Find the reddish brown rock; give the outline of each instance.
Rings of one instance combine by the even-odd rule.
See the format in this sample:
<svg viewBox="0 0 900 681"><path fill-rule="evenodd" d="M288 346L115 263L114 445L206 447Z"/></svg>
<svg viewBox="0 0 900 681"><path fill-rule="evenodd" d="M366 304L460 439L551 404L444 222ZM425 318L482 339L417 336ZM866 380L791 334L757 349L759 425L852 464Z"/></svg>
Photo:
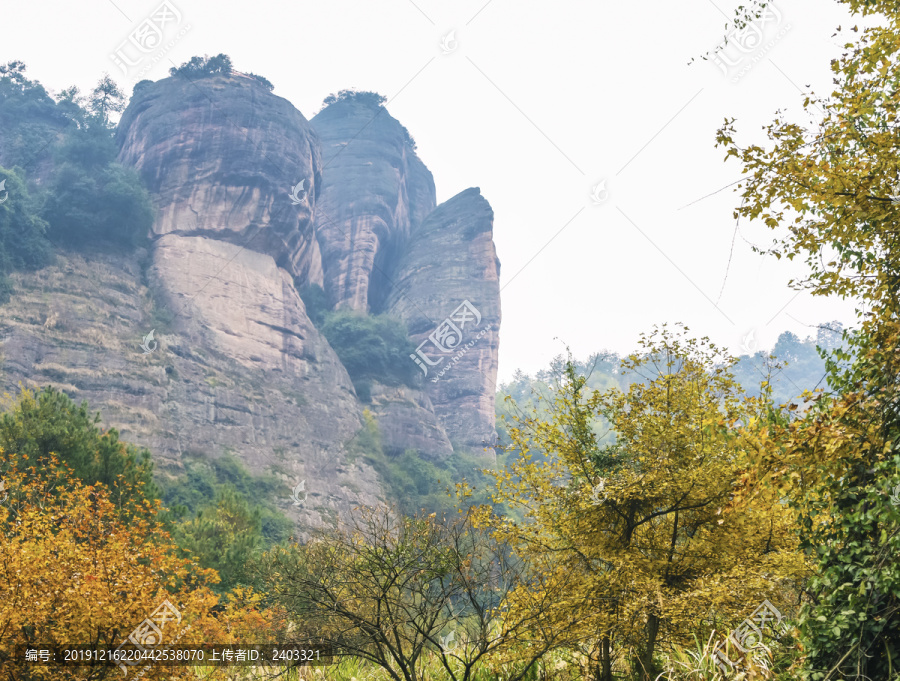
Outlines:
<svg viewBox="0 0 900 681"><path fill-rule="evenodd" d="M157 217L153 227L154 237L170 233L208 237L235 243L272 256L278 265L308 281L321 283L322 267L318 244L313 234L312 217L321 179L321 161L318 141L305 118L286 100L272 94L255 81L246 78L218 76L191 80L180 77L169 78L139 89L121 118L117 135L122 163L136 168L153 197ZM303 185L292 198L292 188L302 181Z"/></svg>
<svg viewBox="0 0 900 681"><path fill-rule="evenodd" d="M316 210L316 225L324 266L324 288L334 309L346 307L365 312L381 312L390 289L390 279L400 251L405 246L413 226L419 225L435 206L435 189L432 175L415 154L405 129L380 106L363 98L350 98L330 104L310 121L321 142L323 159L322 188Z"/></svg>
<svg viewBox="0 0 900 681"><path fill-rule="evenodd" d="M477 188L469 188L438 206L414 232L396 268L393 288L388 298L388 312L406 322L412 337L419 347L416 359L426 373L426 390L452 443L476 448L496 438L494 407L498 361L500 313L499 276L500 265L492 239L493 210Z"/></svg>
<svg viewBox="0 0 900 681"><path fill-rule="evenodd" d="M500 317L499 268L492 239L492 210L477 189L469 189L436 208L433 176L416 156L407 131L370 98L342 100L327 107L310 123L289 103L249 78L217 76L188 81L173 77L139 87L122 117L117 135L121 163L136 168L151 193L157 212L147 253L60 253L57 263L38 272L15 274L16 295L0 314L4 388L53 384L102 412L105 424L120 428L123 439L151 448L163 474L179 474L184 454L200 451L214 457L230 450L253 471L275 471L290 487L304 480L304 503L295 506L287 493L276 501L302 526L321 526L363 504L385 499L380 480L357 448L365 407L372 411L389 456L411 449L434 460L449 457L456 448L481 450L482 441L494 438L494 397ZM294 283L323 285L333 305L402 318L430 364L420 389L374 383L368 403L362 404L335 352L310 320ZM430 336L445 344L447 352L427 346ZM458 324L459 338L446 332L448 319Z"/></svg>

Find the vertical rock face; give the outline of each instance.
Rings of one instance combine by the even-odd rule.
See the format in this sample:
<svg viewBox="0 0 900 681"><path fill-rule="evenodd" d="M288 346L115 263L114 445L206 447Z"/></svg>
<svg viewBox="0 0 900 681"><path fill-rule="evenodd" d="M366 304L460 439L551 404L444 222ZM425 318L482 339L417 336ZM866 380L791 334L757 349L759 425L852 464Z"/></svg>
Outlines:
<svg viewBox="0 0 900 681"><path fill-rule="evenodd" d="M416 359L425 374L427 391L439 419L453 443L476 447L496 437L494 410L500 325L499 264L492 238L493 210L477 188L469 188L442 204L414 231L394 274L394 286L387 300L388 312L405 321L412 337L419 347Z"/></svg>
<svg viewBox="0 0 900 681"><path fill-rule="evenodd" d="M483 441L494 438L494 397L500 317L499 267L492 239L492 209L476 188L467 190L436 208L433 177L414 152L408 132L370 96L342 98L321 111L311 125L292 105L250 78L235 74L186 79L170 78L138 87L116 131L121 163L137 169L157 209L148 249L130 253L60 253L56 263L37 273L16 274L16 297L0 310L0 347L3 357L2 388L13 392L20 381L30 386L56 385L78 401L86 398L125 439L152 449L163 474L179 474L183 454L194 451L216 456L231 450L254 471L269 470L282 475L288 489L305 479L309 502L297 507L286 493L280 503L301 527L320 526L350 512L358 504L373 504L384 498L375 470L363 460L351 461L366 407L375 415L388 456L410 449L437 460L452 455L456 446L480 449ZM363 406L339 357L311 321L295 285L320 284L334 307L388 314L405 322L419 350L413 357L428 371L420 388L375 382Z"/></svg>
<svg viewBox="0 0 900 681"><path fill-rule="evenodd" d="M325 271L325 290L334 308L346 307L363 312L382 312L389 292L391 274L399 251L409 238L411 227L419 224L435 207L435 188L431 173L417 157L408 141L406 129L380 106L361 99L348 99L335 102L316 115L311 122L321 142L323 159L322 186L316 213L316 225Z"/></svg>
<svg viewBox="0 0 900 681"><path fill-rule="evenodd" d="M179 450L235 448L255 468L266 466L274 450L280 451L288 469L346 511L354 503L347 486L371 490L378 485L372 471L349 475L342 465L345 447L361 426L361 414L348 374L329 345L312 324L292 280L322 283L322 261L313 232L315 201L322 177L319 144L304 117L287 102L247 78L218 76L192 82L174 77L140 89L119 124L120 162L135 167L153 194L156 210L147 280L154 296L173 319L173 332L163 345L182 361L175 365L179 375L192 374L189 365L210 357L232 366L233 383L223 410L224 382L216 377L211 400L207 390L181 390L182 403L163 420L177 433ZM269 422L263 429L251 427L273 401L278 422Z"/></svg>
<svg viewBox="0 0 900 681"><path fill-rule="evenodd" d="M436 415L434 407L425 391L403 386L386 386L376 383L372 388L369 408L377 419L384 452L389 456L396 456L412 449L421 457L433 460L440 460L449 457L454 451L446 431Z"/></svg>
<svg viewBox="0 0 900 681"><path fill-rule="evenodd" d="M271 256L279 266L311 282L322 282L321 256L313 234L312 216L321 180L321 160L318 142L306 119L288 101L274 95L253 80L236 76L190 80L172 77L137 90L118 127L121 163L135 167L153 196L158 218L153 227L153 236L168 234L202 236L235 243ZM292 188L302 182L302 186L292 198Z"/></svg>

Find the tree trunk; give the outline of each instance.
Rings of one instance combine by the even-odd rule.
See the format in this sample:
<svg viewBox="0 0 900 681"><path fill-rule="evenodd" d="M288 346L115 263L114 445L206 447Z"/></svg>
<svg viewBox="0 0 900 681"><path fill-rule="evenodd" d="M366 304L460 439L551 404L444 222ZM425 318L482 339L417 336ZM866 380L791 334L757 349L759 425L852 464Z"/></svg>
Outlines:
<svg viewBox="0 0 900 681"><path fill-rule="evenodd" d="M613 681L611 666L611 650L609 634L608 633L603 635L601 642L601 672L600 681Z"/></svg>
<svg viewBox="0 0 900 681"><path fill-rule="evenodd" d="M641 666L640 675L641 681L654 681L656 674L653 658L659 626L659 620L658 616L652 614L648 616L646 632L647 632L646 644L640 659Z"/></svg>

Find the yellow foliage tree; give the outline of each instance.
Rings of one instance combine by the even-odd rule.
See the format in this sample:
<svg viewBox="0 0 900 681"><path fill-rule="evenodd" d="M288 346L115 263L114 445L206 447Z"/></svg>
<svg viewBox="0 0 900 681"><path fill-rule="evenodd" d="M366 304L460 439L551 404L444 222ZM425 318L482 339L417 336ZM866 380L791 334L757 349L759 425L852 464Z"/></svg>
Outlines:
<svg viewBox="0 0 900 681"><path fill-rule="evenodd" d="M797 677L817 681L841 679L898 679L900 652L900 432L900 143L900 5L894 0L841 0L854 14L868 17L863 28L853 23L840 55L831 61L832 85L827 95L804 94L805 115L797 122L780 111L766 129L767 145L737 143L735 121L727 119L716 135L719 144L740 164L744 177L737 187L741 200L734 218L755 219L778 232L768 253L789 259L802 258L808 265L807 276L793 284L816 295L856 299L860 328L844 335L844 346L829 358L827 392L806 396L810 404L804 415L788 424L762 419L761 437L740 494L747 497L777 488L799 513L803 545L817 554L817 574L806 586L811 599L798 618L804 655Z"/></svg>
<svg viewBox="0 0 900 681"><path fill-rule="evenodd" d="M627 660L642 679L655 679L654 656L660 645L688 644L696 631L735 622L772 594L778 583L789 584L809 572L805 556L798 551L791 512L774 496L762 495L735 505L733 493L747 465L748 432L744 430L758 404L740 398L740 389L728 372L732 362L707 341L686 340L664 328L641 342L644 353L630 356L623 365L644 379L631 385L627 394L617 389L589 394L571 362L556 394L549 419L525 418L509 434L522 455L510 468L498 474L495 501L519 510L524 520L516 523L483 509L480 521L492 524L496 532L565 583L570 598L545 611L545 621L579 620L581 639L594 642L587 650L593 661L592 677L608 681L618 660ZM615 445L600 448L591 425L597 416L603 416L617 435ZM549 460L539 464L530 461L530 452L541 451ZM535 596L524 591L520 594L523 605Z"/></svg>
<svg viewBox="0 0 900 681"><path fill-rule="evenodd" d="M208 586L219 581L215 571L201 568L176 554L175 547L157 520L160 502L138 501L132 510L116 508L105 485L85 485L72 475L62 485L58 475L67 468L51 455L52 481L46 478L47 469L28 465L27 457L10 456L0 451L0 465L4 471L5 498L0 505L0 660L4 679L85 679L124 678L116 666L95 667L49 666L25 662L20 646L43 648L82 645L115 650L148 618L160 629L153 646L209 644L227 644L259 640L274 629L274 612L258 609L259 596L238 589L223 606ZM146 679L195 679L194 668L153 665L141 676ZM128 668L129 678L139 674L143 664ZM227 666L212 670L218 678L228 673Z"/></svg>

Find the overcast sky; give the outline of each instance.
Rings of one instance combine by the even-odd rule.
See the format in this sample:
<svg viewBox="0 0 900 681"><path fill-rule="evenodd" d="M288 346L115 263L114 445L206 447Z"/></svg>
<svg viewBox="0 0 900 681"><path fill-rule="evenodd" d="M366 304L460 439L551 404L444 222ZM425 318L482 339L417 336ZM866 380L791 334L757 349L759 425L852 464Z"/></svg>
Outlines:
<svg viewBox="0 0 900 681"><path fill-rule="evenodd" d="M829 0L778 0L774 14L731 43L721 69L710 60L687 64L723 40L725 23L739 2L704 0L610 2L581 0L321 0L317 2L172 0L162 48L125 74L110 56L118 52L134 63L141 54L124 40L159 9L161 0L46 0L9 4L0 23L1 61L24 60L30 75L54 93L73 84L87 92L106 71L130 93L135 73L150 66L143 78L158 79L194 55L227 53L238 70L264 75L309 119L327 94L349 87L377 91L388 97L387 109L415 136L419 154L434 175L439 203L470 186L478 186L495 211L494 237L501 264L502 313L499 380L508 380L518 367L532 374L569 346L578 358L606 348L623 354L635 349L640 333L662 322L684 322L691 330L739 353L743 343L767 349L785 329L805 337L830 319L853 323L852 302L815 298L788 288L787 281L803 272L803 266L753 254L750 244L768 245L773 234L759 225L742 223L737 231L731 211L739 200L728 186L740 177L738 166L714 146L715 132L726 117L736 117L742 143L765 141L762 128L779 108L799 123L810 123L801 108L803 91L830 92L830 60L841 51L833 30L850 19L842 7Z"/></svg>

